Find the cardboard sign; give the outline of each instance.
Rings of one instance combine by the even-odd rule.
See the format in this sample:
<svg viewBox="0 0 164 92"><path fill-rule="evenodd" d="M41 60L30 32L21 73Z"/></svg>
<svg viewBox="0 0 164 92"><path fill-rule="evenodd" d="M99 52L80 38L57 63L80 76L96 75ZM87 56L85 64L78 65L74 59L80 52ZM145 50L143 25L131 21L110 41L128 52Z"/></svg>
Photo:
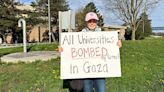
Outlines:
<svg viewBox="0 0 164 92"><path fill-rule="evenodd" d="M121 76L120 57L119 47L117 46L118 38L118 33L114 31L110 32L77 32L65 33L61 33L61 42L60 42L62 49L63 47L63 52L61 52L61 58L60 77L62 79L67 79L86 78L95 78L114 77L119 77Z"/></svg>

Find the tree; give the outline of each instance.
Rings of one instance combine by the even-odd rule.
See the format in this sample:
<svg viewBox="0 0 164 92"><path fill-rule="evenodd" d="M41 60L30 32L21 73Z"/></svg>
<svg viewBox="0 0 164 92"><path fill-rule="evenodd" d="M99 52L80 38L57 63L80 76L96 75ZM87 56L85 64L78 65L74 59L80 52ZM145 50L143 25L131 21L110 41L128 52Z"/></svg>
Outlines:
<svg viewBox="0 0 164 92"><path fill-rule="evenodd" d="M37 3L33 1L31 3L32 8L33 7L37 7Z"/></svg>
<svg viewBox="0 0 164 92"><path fill-rule="evenodd" d="M112 11L118 18L126 23L130 26L132 30L132 35L131 35L132 40L135 40L135 33L139 25L143 18L142 18L139 20L138 20L141 14L141 13L145 12L149 13L160 0L104 0L107 5L105 5L109 7L107 8Z"/></svg>
<svg viewBox="0 0 164 92"><path fill-rule="evenodd" d="M148 16L145 12L141 14L142 22L141 23L144 35L145 37L146 35L146 37L151 35L152 33L151 20L148 19Z"/></svg>
<svg viewBox="0 0 164 92"><path fill-rule="evenodd" d="M77 29L79 30L83 30L81 29L84 28L86 26L85 23L85 15L89 12L95 12L98 16L99 17L98 26L102 27L104 23L103 22L103 17L102 16L97 9L94 3L92 2L91 2L87 4L84 9L79 9L79 10L76 14L76 23L78 27Z"/></svg>
<svg viewBox="0 0 164 92"><path fill-rule="evenodd" d="M141 22L138 27L135 33L135 39L138 40L144 39L144 35L142 22Z"/></svg>
<svg viewBox="0 0 164 92"><path fill-rule="evenodd" d="M143 38L148 36L152 34L151 22L148 18L148 16L144 11L144 14L143 12L138 20L141 20L142 18L142 20L139 25L136 31L136 36L134 37L138 40L139 39L143 39Z"/></svg>
<svg viewBox="0 0 164 92"><path fill-rule="evenodd" d="M148 15L144 12L145 13L142 13L139 19L138 20L138 21L142 19L142 20L139 25L136 31L135 35L135 39L138 40L143 39L148 36L152 34L151 20L148 19ZM131 28L127 28L129 29L126 29L125 38L128 40L132 38L130 36L132 32ZM125 24L123 24L123 26L128 26Z"/></svg>
<svg viewBox="0 0 164 92"><path fill-rule="evenodd" d="M69 6L66 0L50 0L50 5L51 15L51 19L53 19L53 23L51 24L57 25L58 17L58 11L65 11L69 10ZM39 0L37 1L38 7L37 9L41 12L42 12L42 16L45 15L43 16L48 16L48 7L47 3L48 5L48 0Z"/></svg>
<svg viewBox="0 0 164 92"><path fill-rule="evenodd" d="M17 15L19 11L14 7L14 0L1 0L0 5L0 28L1 26L0 30L0 34L2 35L4 42L6 40L6 36L8 33L12 33L16 30L17 20L16 15Z"/></svg>
<svg viewBox="0 0 164 92"><path fill-rule="evenodd" d="M69 6L66 0L50 0L50 10L51 16L50 21L51 19L50 23L51 21L51 25L56 26L58 25L58 12L61 11L68 11L69 10ZM36 9L37 12L35 14L37 13L37 15L39 15L45 18L47 17L47 21L48 19L48 8L49 4L48 6L48 0L36 0L35 4L33 1L32 5L37 8ZM55 42L55 34L57 34L57 32L55 33L52 32L52 38ZM32 14L34 15L34 13Z"/></svg>

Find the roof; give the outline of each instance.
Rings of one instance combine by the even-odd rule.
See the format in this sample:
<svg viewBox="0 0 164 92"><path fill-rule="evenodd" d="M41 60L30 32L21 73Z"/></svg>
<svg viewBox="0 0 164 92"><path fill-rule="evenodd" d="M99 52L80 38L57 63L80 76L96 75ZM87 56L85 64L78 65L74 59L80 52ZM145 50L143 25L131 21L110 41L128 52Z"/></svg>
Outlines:
<svg viewBox="0 0 164 92"><path fill-rule="evenodd" d="M127 26L122 26L114 25L104 24L103 27L106 28L114 28L123 29L127 29Z"/></svg>
<svg viewBox="0 0 164 92"><path fill-rule="evenodd" d="M164 27L152 27L153 30L164 30Z"/></svg>
<svg viewBox="0 0 164 92"><path fill-rule="evenodd" d="M15 7L20 10L21 10L34 11L35 9L35 8L29 5L16 5Z"/></svg>

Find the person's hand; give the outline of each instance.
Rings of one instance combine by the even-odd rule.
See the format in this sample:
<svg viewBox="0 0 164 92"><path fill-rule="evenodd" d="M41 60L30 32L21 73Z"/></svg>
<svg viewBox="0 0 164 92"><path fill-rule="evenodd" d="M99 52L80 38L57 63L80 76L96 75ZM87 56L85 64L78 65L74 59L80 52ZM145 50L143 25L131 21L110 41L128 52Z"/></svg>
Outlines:
<svg viewBox="0 0 164 92"><path fill-rule="evenodd" d="M59 53L63 52L63 48L59 46L58 47L58 51Z"/></svg>
<svg viewBox="0 0 164 92"><path fill-rule="evenodd" d="M122 46L122 41L120 40L118 40L117 45L120 49Z"/></svg>

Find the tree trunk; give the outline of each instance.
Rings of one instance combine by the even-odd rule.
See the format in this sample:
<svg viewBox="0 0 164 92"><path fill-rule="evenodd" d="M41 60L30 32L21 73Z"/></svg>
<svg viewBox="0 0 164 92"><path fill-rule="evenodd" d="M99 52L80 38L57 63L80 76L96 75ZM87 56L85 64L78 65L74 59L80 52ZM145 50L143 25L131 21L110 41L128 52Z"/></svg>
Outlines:
<svg viewBox="0 0 164 92"><path fill-rule="evenodd" d="M132 29L132 31L131 40L135 40L135 34L136 30L134 29Z"/></svg>

